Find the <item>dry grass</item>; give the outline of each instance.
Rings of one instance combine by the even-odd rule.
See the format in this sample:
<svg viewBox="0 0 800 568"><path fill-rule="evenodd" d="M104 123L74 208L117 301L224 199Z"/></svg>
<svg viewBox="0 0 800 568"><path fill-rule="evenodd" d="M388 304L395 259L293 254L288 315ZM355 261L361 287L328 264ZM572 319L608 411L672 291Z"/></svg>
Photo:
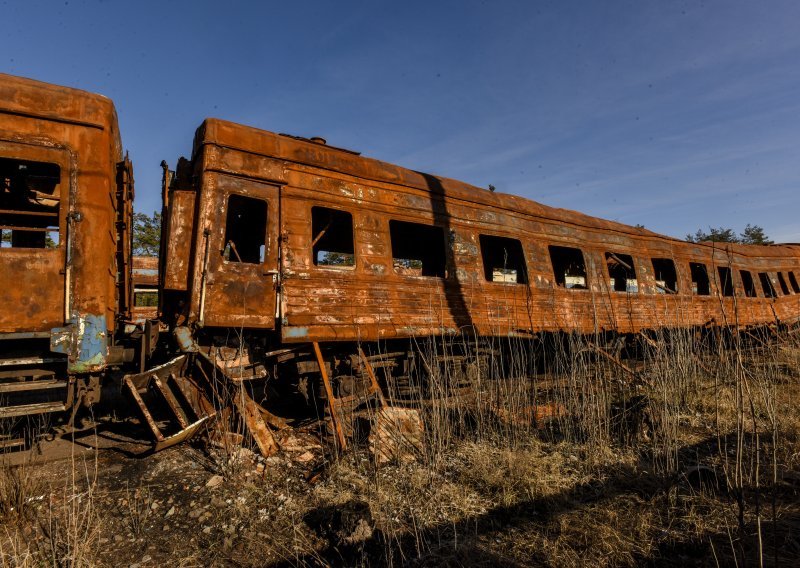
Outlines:
<svg viewBox="0 0 800 568"><path fill-rule="evenodd" d="M47 479L40 466L29 462L13 466L6 463L0 467L0 485L6 488L2 494L4 515L0 518L3 522L0 534L0 567L52 566L57 567L87 567L96 565L97 543L101 529L101 519L95 507L94 490L97 474L97 462L74 459L60 468L61 477ZM14 499L10 502L4 500L9 495Z"/></svg>
<svg viewBox="0 0 800 568"><path fill-rule="evenodd" d="M800 348L796 335L763 341L733 337L717 338L674 333L655 335L641 345L635 359L621 360L629 370L596 352L609 338L563 336L544 360L541 345L517 342L510 346L458 346L443 342L423 348L432 362L440 351L490 355L474 358L464 376L444 365L435 370L434 401L417 401L425 417L425 453L415 462L377 466L364 445L328 462L322 479L313 485L304 480L309 468L283 455L266 461L266 471L255 476L252 464L225 447L217 454L184 447L122 465L137 472L123 484L95 476L93 464L73 461L70 474L55 481L39 478L31 468L3 469L0 481L0 566L153 564L262 566L267 565L566 566L703 565L794 565L800 551L796 535L800 527ZM205 487L209 476L222 473L226 480L220 487Z"/></svg>

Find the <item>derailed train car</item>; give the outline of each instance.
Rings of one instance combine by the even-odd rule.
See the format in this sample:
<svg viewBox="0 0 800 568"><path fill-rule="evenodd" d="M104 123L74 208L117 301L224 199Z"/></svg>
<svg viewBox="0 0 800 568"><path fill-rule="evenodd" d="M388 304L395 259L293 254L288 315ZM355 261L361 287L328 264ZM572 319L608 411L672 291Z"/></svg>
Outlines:
<svg viewBox="0 0 800 568"><path fill-rule="evenodd" d="M210 118L197 130L191 160L182 159L164 189L164 220L161 266L162 312L184 347L214 360L214 372L239 385L269 379L275 387L317 377L316 388L336 416L336 404L357 404L382 389L408 390L411 371L443 362L419 361L413 347L418 339L447 336L532 338L559 332L633 334L673 327L796 325L800 316L800 246L748 246L687 243L640 229L481 189L456 181L412 171L327 145L325 141L272 133Z"/></svg>
<svg viewBox="0 0 800 568"><path fill-rule="evenodd" d="M125 342L125 325L130 311L130 232L134 189L131 163L122 153L115 109L111 101L101 96L0 74L0 299L0 418L9 419L76 409L99 400L101 380L109 368L134 358L134 349Z"/></svg>

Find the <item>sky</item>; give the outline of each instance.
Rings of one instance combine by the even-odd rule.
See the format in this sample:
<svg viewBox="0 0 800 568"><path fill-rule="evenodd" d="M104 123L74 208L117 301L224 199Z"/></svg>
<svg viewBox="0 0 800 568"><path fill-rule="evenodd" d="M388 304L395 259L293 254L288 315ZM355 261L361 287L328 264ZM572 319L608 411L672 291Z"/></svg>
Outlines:
<svg viewBox="0 0 800 568"><path fill-rule="evenodd" d="M797 1L535 1L260 1L0 1L0 71L104 94L116 103L124 145L135 164L137 210L148 213L160 208L161 159L174 166L180 156L189 156L195 130L205 117L217 117L273 131L326 138L328 143L403 166L518 195L549 205L572 209L682 238L700 228L724 226L740 231L749 223L761 225L776 242L800 242L800 5Z"/></svg>

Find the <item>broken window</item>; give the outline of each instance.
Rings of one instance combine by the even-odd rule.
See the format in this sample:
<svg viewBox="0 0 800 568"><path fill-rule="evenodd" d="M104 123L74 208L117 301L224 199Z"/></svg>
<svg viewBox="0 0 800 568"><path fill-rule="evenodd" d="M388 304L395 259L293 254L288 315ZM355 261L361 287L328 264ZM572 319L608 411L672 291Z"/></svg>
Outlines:
<svg viewBox="0 0 800 568"><path fill-rule="evenodd" d="M788 273L789 281L791 285L794 292L800 294L800 286L796 277L793 271L788 271Z"/></svg>
<svg viewBox="0 0 800 568"><path fill-rule="evenodd" d="M698 295L705 296L710 294L710 286L708 272L705 264L701 263L693 263L689 262L692 284L692 288L693 294Z"/></svg>
<svg viewBox="0 0 800 568"><path fill-rule="evenodd" d="M390 220L389 224L390 230L391 247L394 270L398 273L408 275L437 277L444 278L446 271L446 262L444 232L441 227L409 222Z"/></svg>
<svg viewBox="0 0 800 568"><path fill-rule="evenodd" d="M730 268L719 266L718 271L720 290L723 296L730 297L734 295L734 289L732 279L732 274Z"/></svg>
<svg viewBox="0 0 800 568"><path fill-rule="evenodd" d="M789 295L790 291L782 272L778 272L777 275L779 284L783 293L783 295Z"/></svg>
<svg viewBox="0 0 800 568"><path fill-rule="evenodd" d="M768 274L762 272L758 274L762 289L765 297L770 298L776 298L776 293Z"/></svg>
<svg viewBox="0 0 800 568"><path fill-rule="evenodd" d="M619 292L638 293L638 283L632 257L629 255L606 252L605 257L610 279L610 285L613 290Z"/></svg>
<svg viewBox="0 0 800 568"><path fill-rule="evenodd" d="M581 249L551 245L548 247L556 282L558 286L570 289L587 289L587 273L583 254Z"/></svg>
<svg viewBox="0 0 800 568"><path fill-rule="evenodd" d="M652 262L657 292L663 294L677 294L677 272L673 260L666 258L651 258Z"/></svg>
<svg viewBox="0 0 800 568"><path fill-rule="evenodd" d="M510 238L486 235L480 235L479 237L485 277L487 281L498 282L527 283L527 273L523 249L520 240Z"/></svg>
<svg viewBox="0 0 800 568"><path fill-rule="evenodd" d="M147 288L142 289L134 289L134 307L154 307L158 306L158 292L159 291Z"/></svg>
<svg viewBox="0 0 800 568"><path fill-rule="evenodd" d="M740 274L742 282L746 297L757 297L757 292L754 280L750 271L744 270L740 270Z"/></svg>
<svg viewBox="0 0 800 568"><path fill-rule="evenodd" d="M225 237L222 254L226 261L233 262L258 264L264 261L265 255L267 216L267 201L234 194L228 197L225 231Z"/></svg>
<svg viewBox="0 0 800 568"><path fill-rule="evenodd" d="M0 228L0 248L55 248L59 242L59 210L61 194L61 168L56 164L7 158L0 158Z"/></svg>
<svg viewBox="0 0 800 568"><path fill-rule="evenodd" d="M314 206L312 210L312 241L313 261L316 266L355 267L353 220L352 215L348 212L322 207Z"/></svg>

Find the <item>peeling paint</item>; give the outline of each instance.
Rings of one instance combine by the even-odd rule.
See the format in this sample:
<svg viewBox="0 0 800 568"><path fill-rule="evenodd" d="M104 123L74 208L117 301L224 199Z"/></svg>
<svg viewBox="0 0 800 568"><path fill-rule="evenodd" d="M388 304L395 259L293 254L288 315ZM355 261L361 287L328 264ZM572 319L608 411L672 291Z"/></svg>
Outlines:
<svg viewBox="0 0 800 568"><path fill-rule="evenodd" d="M104 370L108 354L106 323L105 316L87 314L75 314L66 327L52 328L50 348L52 352L68 355L68 371L72 373L80 373L95 372Z"/></svg>

